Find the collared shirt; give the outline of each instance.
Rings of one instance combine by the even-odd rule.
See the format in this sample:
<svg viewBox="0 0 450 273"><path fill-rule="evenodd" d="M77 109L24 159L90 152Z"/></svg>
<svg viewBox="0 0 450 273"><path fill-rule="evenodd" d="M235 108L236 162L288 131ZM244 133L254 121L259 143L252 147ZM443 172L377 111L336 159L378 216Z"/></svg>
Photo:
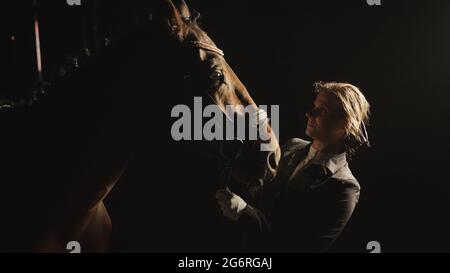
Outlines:
<svg viewBox="0 0 450 273"><path fill-rule="evenodd" d="M324 153L320 153L312 160L310 164L315 164L320 165L328 169L333 174L347 163L346 154L344 151L343 153L339 154ZM311 144L311 148L314 149L312 146Z"/></svg>
<svg viewBox="0 0 450 273"><path fill-rule="evenodd" d="M317 165L321 166L325 168L332 174L333 174L347 163L346 157L346 153L337 154L325 153L320 153L314 148L312 144L310 144L309 150L307 155L298 165L292 173L289 179L290 183L300 173L310 165Z"/></svg>

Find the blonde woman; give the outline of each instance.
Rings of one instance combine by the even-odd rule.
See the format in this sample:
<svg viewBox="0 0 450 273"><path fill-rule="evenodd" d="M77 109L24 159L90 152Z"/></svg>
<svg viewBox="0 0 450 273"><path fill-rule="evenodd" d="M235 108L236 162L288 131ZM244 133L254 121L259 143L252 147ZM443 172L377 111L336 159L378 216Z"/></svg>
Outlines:
<svg viewBox="0 0 450 273"><path fill-rule="evenodd" d="M360 90L350 83L321 82L314 84L315 98L313 108L306 113L307 121L306 135L313 140L291 139L282 148L282 155L275 179L262 189L259 204L249 204L239 196L227 190L220 190L215 194L224 215L230 219L239 221L246 233L247 245L252 250L261 250L299 252L322 252L327 250L339 235L350 218L359 199L360 185L350 170L347 159L361 147L369 145L366 125L369 120L370 105Z"/></svg>

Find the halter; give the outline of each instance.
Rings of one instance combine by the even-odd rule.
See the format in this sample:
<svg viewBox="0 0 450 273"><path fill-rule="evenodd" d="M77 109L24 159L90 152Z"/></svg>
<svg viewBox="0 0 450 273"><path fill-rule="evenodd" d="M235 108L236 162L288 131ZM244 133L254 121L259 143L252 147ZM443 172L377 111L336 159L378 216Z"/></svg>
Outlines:
<svg viewBox="0 0 450 273"><path fill-rule="evenodd" d="M206 43L198 41L191 41L186 44L195 48L198 48L217 53L218 54L222 56L224 56L224 52L220 49L213 45ZM195 10L191 10L191 16L185 17L182 19L186 22L193 22L195 23L200 17L201 16L199 12Z"/></svg>
<svg viewBox="0 0 450 273"><path fill-rule="evenodd" d="M198 48L213 52L214 52L222 56L224 56L224 52L220 49L213 45L206 43L198 41L192 41L188 42L188 45L195 48Z"/></svg>

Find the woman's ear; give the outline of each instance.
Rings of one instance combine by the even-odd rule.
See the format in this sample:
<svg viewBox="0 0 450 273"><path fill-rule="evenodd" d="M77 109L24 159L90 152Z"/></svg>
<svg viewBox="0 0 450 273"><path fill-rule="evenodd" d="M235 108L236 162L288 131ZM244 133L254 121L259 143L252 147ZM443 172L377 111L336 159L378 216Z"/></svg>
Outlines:
<svg viewBox="0 0 450 273"><path fill-rule="evenodd" d="M346 138L348 135L350 131L350 123L347 119L343 118L339 120L338 121L336 125L338 126L336 128L342 133L342 137Z"/></svg>

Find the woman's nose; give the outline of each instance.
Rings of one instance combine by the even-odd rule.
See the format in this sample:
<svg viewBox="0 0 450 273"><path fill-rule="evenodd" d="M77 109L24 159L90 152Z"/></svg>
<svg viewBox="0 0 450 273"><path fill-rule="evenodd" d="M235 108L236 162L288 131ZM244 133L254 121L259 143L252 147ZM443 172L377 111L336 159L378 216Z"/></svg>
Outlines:
<svg viewBox="0 0 450 273"><path fill-rule="evenodd" d="M305 114L306 118L310 119L312 117L311 112L312 111L307 111Z"/></svg>

